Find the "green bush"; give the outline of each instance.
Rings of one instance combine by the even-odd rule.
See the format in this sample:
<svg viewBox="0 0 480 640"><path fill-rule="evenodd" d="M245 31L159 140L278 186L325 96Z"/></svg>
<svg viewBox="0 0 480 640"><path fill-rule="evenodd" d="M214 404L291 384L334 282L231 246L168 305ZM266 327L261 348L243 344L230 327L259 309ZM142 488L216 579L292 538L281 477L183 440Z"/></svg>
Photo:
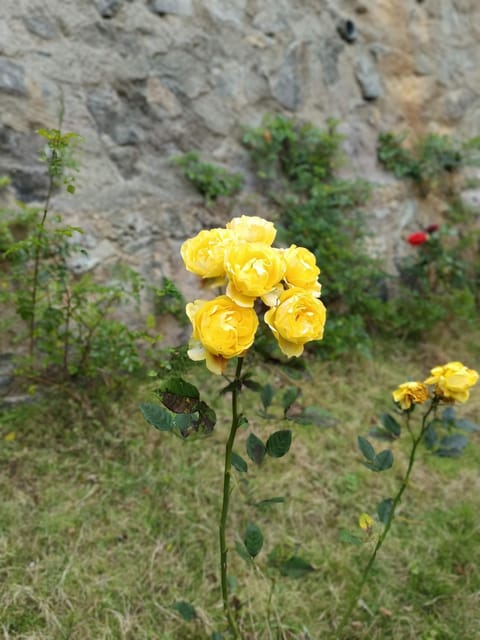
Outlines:
<svg viewBox="0 0 480 640"><path fill-rule="evenodd" d="M222 168L212 164L202 162L196 152L192 152L176 157L172 161L183 170L184 175L205 198L207 204L211 204L214 200L220 196L231 196L240 191L243 185L243 175L236 173L231 173Z"/></svg>
<svg viewBox="0 0 480 640"><path fill-rule="evenodd" d="M480 162L480 137L473 138L465 143L461 143L449 136L430 133L419 139L412 149L406 148L403 143L407 136L403 134L395 134L390 132L380 134L378 141L378 158L381 163L398 178L410 178L418 185L420 192L424 195L441 184L442 177L466 166L478 166Z"/></svg>
<svg viewBox="0 0 480 640"><path fill-rule="evenodd" d="M297 244L305 247L314 253L321 271L322 297L328 309L327 331L317 351L326 357L334 357L353 348L363 351L368 350L369 331L375 324L374 308L382 303L386 278L380 262L368 256L365 245L365 225L361 207L369 200L370 184L360 180L352 181L339 179L335 174L342 161L341 144L344 138L337 131L335 122L330 120L325 131L278 115L268 115L260 126L246 131L242 139L249 151L258 176L279 208L279 239L286 245Z"/></svg>

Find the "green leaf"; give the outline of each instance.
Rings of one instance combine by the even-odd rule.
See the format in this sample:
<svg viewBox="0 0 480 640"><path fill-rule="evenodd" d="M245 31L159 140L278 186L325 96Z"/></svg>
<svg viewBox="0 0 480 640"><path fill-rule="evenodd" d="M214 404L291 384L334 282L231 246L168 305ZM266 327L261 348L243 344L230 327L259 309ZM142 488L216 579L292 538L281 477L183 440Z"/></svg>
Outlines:
<svg viewBox="0 0 480 640"><path fill-rule="evenodd" d="M442 419L441 417L442 422L448 425L453 426L454 426L455 420L455 410L453 406L449 406L444 409L444 410L442 414Z"/></svg>
<svg viewBox="0 0 480 640"><path fill-rule="evenodd" d="M368 435L376 439L376 440L383 441L392 442L396 440L395 436L384 429L380 427L375 427L369 430Z"/></svg>
<svg viewBox="0 0 480 640"><path fill-rule="evenodd" d="M176 413L191 413L198 410L200 394L197 388L193 385L178 377L168 379L156 392L162 402L167 408Z"/></svg>
<svg viewBox="0 0 480 640"><path fill-rule="evenodd" d="M281 563L279 567L280 573L285 576L298 579L303 577L310 573L315 571L315 569L309 562L302 558L297 556L293 556L286 561Z"/></svg>
<svg viewBox="0 0 480 640"><path fill-rule="evenodd" d="M480 425L477 424L470 421L466 419L459 419L455 421L455 425L457 428L467 432L476 432L480 431Z"/></svg>
<svg viewBox="0 0 480 640"><path fill-rule="evenodd" d="M274 388L269 384L267 384L262 387L260 394L262 404L266 412L271 403L273 399L274 393Z"/></svg>
<svg viewBox="0 0 480 640"><path fill-rule="evenodd" d="M247 454L250 459L257 464L260 464L263 460L265 456L266 452L265 446L261 440L254 434L250 433L247 439L246 444L246 448Z"/></svg>
<svg viewBox="0 0 480 640"><path fill-rule="evenodd" d="M357 439L359 449L364 456L368 461L373 463L376 457L375 450L369 441L365 438L359 435Z"/></svg>
<svg viewBox="0 0 480 640"><path fill-rule="evenodd" d="M224 636L219 632L213 632L211 635L211 639L209 640L224 640Z"/></svg>
<svg viewBox="0 0 480 640"><path fill-rule="evenodd" d="M431 422L427 427L424 433L423 438L424 443L427 448L431 450L435 447L436 443L437 443L438 437L437 433Z"/></svg>
<svg viewBox="0 0 480 640"><path fill-rule="evenodd" d="M240 414L237 422L238 428L244 427L248 426L248 419L242 414Z"/></svg>
<svg viewBox="0 0 480 640"><path fill-rule="evenodd" d="M156 404L150 403L140 403L140 409L146 421L161 431L172 431L175 425L173 421L172 414L162 407Z"/></svg>
<svg viewBox="0 0 480 640"><path fill-rule="evenodd" d="M266 443L266 450L268 455L275 458L279 458L284 456L289 450L291 445L292 435L290 430L281 430L271 434Z"/></svg>
<svg viewBox="0 0 480 640"><path fill-rule="evenodd" d="M390 515L391 510L393 506L393 500L390 498L386 498L380 502L377 506L377 512L379 520L382 524L386 524Z"/></svg>
<svg viewBox="0 0 480 640"><path fill-rule="evenodd" d="M244 539L244 543L247 550L251 557L256 557L262 549L264 538L263 540L263 535L260 529L256 524L250 523L247 527Z"/></svg>
<svg viewBox="0 0 480 640"><path fill-rule="evenodd" d="M255 380L251 378L247 378L245 376L242 380L242 384L249 389L256 392L260 392L263 388L262 385Z"/></svg>
<svg viewBox="0 0 480 640"><path fill-rule="evenodd" d="M185 621L189 622L196 618L197 616L195 608L190 603L183 601L178 601L173 605L174 607Z"/></svg>
<svg viewBox="0 0 480 640"><path fill-rule="evenodd" d="M339 533L339 540L344 543L355 545L359 545L362 544L362 539L359 537L353 534L347 530L342 529Z"/></svg>
<svg viewBox="0 0 480 640"><path fill-rule="evenodd" d="M316 406L310 406L305 408L304 408L301 414L297 416L289 417L292 421L298 424L311 425L327 428L334 427L339 421L326 410Z"/></svg>
<svg viewBox="0 0 480 640"><path fill-rule="evenodd" d="M455 435L446 436L441 439L439 444L439 448L434 452L436 456L445 457L459 457L468 443L468 438L460 434L453 434Z"/></svg>
<svg viewBox="0 0 480 640"><path fill-rule="evenodd" d="M238 555L246 562L250 564L251 564L252 560L252 558L248 552L244 544L238 541L235 544L235 549Z"/></svg>
<svg viewBox="0 0 480 640"><path fill-rule="evenodd" d="M76 189L74 185L73 184L69 184L66 188L67 192L71 194L74 194Z"/></svg>
<svg viewBox="0 0 480 640"><path fill-rule="evenodd" d="M282 397L282 404L284 415L285 416L290 408L299 396L301 392L300 387L288 387L285 391Z"/></svg>
<svg viewBox="0 0 480 640"><path fill-rule="evenodd" d="M394 417L387 413L381 414L381 421L386 430L391 434L397 438L401 435L401 426Z"/></svg>
<svg viewBox="0 0 480 640"><path fill-rule="evenodd" d="M248 466L246 461L238 454L234 452L232 452L231 457L231 462L233 466L237 471L242 472L247 472L248 470Z"/></svg>
<svg viewBox="0 0 480 640"><path fill-rule="evenodd" d="M380 472L388 469L392 467L394 458L392 451L387 449L382 451L376 455L374 462L374 471Z"/></svg>
<svg viewBox="0 0 480 640"><path fill-rule="evenodd" d="M278 496L280 497L274 497L265 499L258 502L253 505L259 508L262 508L273 504L277 504L284 503L286 498Z"/></svg>
<svg viewBox="0 0 480 640"><path fill-rule="evenodd" d="M231 392L236 389L237 385L237 383L236 381L232 381L220 390L221 395L222 394L225 394L229 392Z"/></svg>

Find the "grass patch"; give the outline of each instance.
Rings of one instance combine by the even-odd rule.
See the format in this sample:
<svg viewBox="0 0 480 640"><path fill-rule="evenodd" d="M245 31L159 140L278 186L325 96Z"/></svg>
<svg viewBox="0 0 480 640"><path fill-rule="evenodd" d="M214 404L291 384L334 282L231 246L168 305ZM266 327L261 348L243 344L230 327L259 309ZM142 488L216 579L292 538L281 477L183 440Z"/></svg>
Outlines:
<svg viewBox="0 0 480 640"><path fill-rule="evenodd" d="M224 627L219 589L217 537L224 444L229 420L228 398L217 397L217 380L196 366L191 375L203 378L202 389L215 405L220 421L211 437L183 442L156 431L144 422L136 405L150 397L148 388L141 388L136 396L87 417L65 402L61 409L50 401L0 415L0 637L24 639L205 640ZM406 464L406 442L394 443L394 471L379 475L362 468L356 445L356 435L368 433L379 412L389 408L391 390L410 377L425 379L430 366L458 358L478 369L472 353L473 336L467 336L450 351L448 341L406 352L400 344L377 353L375 358L329 363L311 361L301 383L303 405L321 405L336 421L326 426L295 426L291 452L283 459L266 461L259 469L249 462L249 474L236 473L229 529L230 545L241 539L249 521L259 524L266 538L255 569L232 551L229 562L241 626L246 640L335 638L334 630L369 554L370 545L348 546L338 540L340 528L358 532L356 522L361 511L373 513L376 503L393 491ZM438 459L424 450L413 473L412 481L349 631L351 640L429 640L474 638L478 632L480 536L479 436L475 434L461 460ZM235 450L243 454L249 429L264 439L280 425L280 418L263 419L258 395L246 389L240 401L250 426L240 431ZM286 558L293 554L305 558L316 570L300 579L281 576L268 560ZM257 378L280 388L295 384L283 371L257 366ZM480 421L480 393L474 388L470 402L459 412L475 421ZM187 624L174 605L182 600L194 604L197 616ZM261 506L261 500L281 495L286 501ZM3 438L14 431L14 440Z"/></svg>

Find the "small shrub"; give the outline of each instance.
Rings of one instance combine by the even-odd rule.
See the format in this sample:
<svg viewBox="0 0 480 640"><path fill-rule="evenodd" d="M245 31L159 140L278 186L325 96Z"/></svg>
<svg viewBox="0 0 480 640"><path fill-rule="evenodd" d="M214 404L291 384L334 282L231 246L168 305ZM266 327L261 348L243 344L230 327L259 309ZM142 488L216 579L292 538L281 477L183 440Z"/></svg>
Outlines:
<svg viewBox="0 0 480 640"><path fill-rule="evenodd" d="M246 131L242 140L248 148L259 178L272 190L271 198L280 208L278 222L279 238L284 244L299 243L315 254L320 269L323 285L322 296L329 310L328 330L318 352L327 357L334 357L355 347L362 351L368 350L368 329L375 321L371 310L380 302L385 275L379 262L368 255L364 243L366 234L364 220L360 208L369 199L370 187L364 180L350 181L337 178L335 173L342 160L340 147L343 137L336 131L336 121L329 121L325 131L278 115L267 116L260 127Z"/></svg>
<svg viewBox="0 0 480 640"><path fill-rule="evenodd" d="M378 158L381 163L398 178L411 178L418 186L421 194L425 195L430 191L441 185L441 177L456 171L466 166L479 166L480 137L474 138L463 144L449 136L430 133L419 139L415 146L411 149L406 148L403 143L406 138L406 134L396 134L389 132L380 134L378 141Z"/></svg>
<svg viewBox="0 0 480 640"><path fill-rule="evenodd" d="M231 196L240 191L243 185L243 176L238 173L233 173L229 172L223 168L209 163L202 162L196 152L191 152L174 158L172 162L182 169L184 175L205 198L207 204L211 204L216 199L220 196Z"/></svg>

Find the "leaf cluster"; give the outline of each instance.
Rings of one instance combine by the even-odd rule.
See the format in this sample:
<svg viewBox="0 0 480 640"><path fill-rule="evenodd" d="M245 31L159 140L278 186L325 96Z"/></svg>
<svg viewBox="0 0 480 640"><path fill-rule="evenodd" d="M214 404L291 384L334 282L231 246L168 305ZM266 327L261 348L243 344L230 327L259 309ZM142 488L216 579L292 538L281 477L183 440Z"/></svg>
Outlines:
<svg viewBox="0 0 480 640"><path fill-rule="evenodd" d="M441 186L442 176L459 170L466 166L478 166L480 161L480 137L476 137L462 143L450 136L430 133L419 139L412 149L403 145L407 134L397 134L390 132L379 134L377 154L379 161L398 178L411 178L418 186L423 196L433 189Z"/></svg>
<svg viewBox="0 0 480 640"><path fill-rule="evenodd" d="M285 244L297 244L305 247L313 253L321 270L322 296L329 311L328 329L318 351L326 357L332 358L352 349L352 343L361 351L368 349L369 331L375 319L376 308L382 304L385 275L379 262L367 253L365 223L361 208L368 200L371 189L369 184L361 180L345 180L337 177L337 170L343 160L341 145L345 138L337 130L337 123L331 119L324 130L307 123L301 123L281 115L267 115L260 126L246 131L243 138L259 178L272 200L279 208L279 239Z"/></svg>
<svg viewBox="0 0 480 640"><path fill-rule="evenodd" d="M221 167L201 161L197 152L190 152L183 155L173 158L172 162L182 170L186 179L190 181L193 185L205 198L206 204L208 205L221 196L231 196L240 191L243 185L244 179L242 175L238 173L232 173Z"/></svg>

